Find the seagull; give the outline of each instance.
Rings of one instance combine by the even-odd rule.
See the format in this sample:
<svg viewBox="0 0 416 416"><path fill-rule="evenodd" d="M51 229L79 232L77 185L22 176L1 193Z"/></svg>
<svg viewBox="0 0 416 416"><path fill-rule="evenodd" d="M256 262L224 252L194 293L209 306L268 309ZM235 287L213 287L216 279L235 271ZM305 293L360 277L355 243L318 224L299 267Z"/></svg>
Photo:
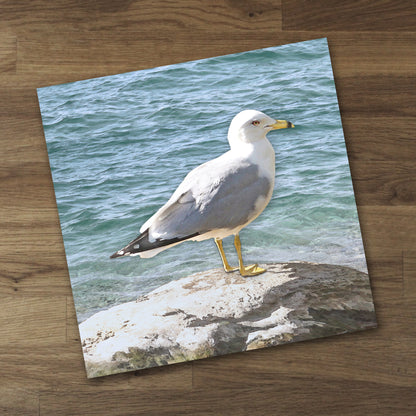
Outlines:
<svg viewBox="0 0 416 416"><path fill-rule="evenodd" d="M259 216L269 203L273 193L275 176L275 151L266 136L269 131L295 127L291 122L284 120L276 120L257 110L244 110L235 116L229 125L228 136L230 150L220 156L201 165L190 171L166 203L149 219L140 227L140 235L124 247L113 254L111 258L138 255L143 258L149 258L169 248L188 240L199 241L213 238L218 249L225 272L239 271L242 277L254 276L267 271L256 264L245 266L242 257L239 232ZM234 234L234 243L238 258L239 267L233 267L228 263L223 247L222 239Z"/></svg>

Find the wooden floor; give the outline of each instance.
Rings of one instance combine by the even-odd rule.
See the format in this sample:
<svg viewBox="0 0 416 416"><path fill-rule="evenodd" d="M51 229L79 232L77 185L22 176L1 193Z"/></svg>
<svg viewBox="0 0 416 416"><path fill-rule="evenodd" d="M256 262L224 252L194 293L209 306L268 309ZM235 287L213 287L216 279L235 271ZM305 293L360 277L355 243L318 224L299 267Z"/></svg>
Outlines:
<svg viewBox="0 0 416 416"><path fill-rule="evenodd" d="M415 1L371 0L330 1L318 0L215 0L211 1L181 0L54 0L0 0L0 391L0 415L311 415L416 415L416 5ZM328 38L379 324L379 328L369 331L91 380L86 379L54 194L36 92L37 87L323 37Z"/></svg>

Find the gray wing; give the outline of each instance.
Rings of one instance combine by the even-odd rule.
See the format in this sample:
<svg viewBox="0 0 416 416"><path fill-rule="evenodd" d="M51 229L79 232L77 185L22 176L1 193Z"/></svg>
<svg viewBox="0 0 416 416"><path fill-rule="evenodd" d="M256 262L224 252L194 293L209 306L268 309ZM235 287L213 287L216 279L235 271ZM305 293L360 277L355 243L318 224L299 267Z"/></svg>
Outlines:
<svg viewBox="0 0 416 416"><path fill-rule="evenodd" d="M148 228L149 236L152 240L161 239L184 238L198 234L202 234L212 230L226 228L234 228L247 222L255 213L255 204L260 196L265 197L270 193L271 181L260 175L258 167L247 162L239 161L225 163L219 158L202 165L190 172L169 201L142 227L141 232Z"/></svg>

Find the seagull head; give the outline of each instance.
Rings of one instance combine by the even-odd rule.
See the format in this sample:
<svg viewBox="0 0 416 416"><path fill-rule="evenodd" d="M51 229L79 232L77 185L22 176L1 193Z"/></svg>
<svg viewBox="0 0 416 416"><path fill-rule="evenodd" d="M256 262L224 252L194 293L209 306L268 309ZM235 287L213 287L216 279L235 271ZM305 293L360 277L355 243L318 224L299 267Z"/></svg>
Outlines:
<svg viewBox="0 0 416 416"><path fill-rule="evenodd" d="M284 120L276 120L261 112L256 110L244 110L236 115L231 122L228 133L228 139L231 146L238 141L246 143L252 143L264 139L267 133L273 130L288 128L293 128L294 126L291 122Z"/></svg>

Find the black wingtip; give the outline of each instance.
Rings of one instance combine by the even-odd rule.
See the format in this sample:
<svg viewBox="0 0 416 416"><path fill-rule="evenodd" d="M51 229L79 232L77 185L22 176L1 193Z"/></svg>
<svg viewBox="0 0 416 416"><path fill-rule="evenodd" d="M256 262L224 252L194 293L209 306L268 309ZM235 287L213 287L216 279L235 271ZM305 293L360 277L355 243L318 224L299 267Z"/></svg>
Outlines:
<svg viewBox="0 0 416 416"><path fill-rule="evenodd" d="M126 246L116 252L110 256L110 259L126 256L137 253L141 251L143 251L139 242L143 242L141 241L146 240L148 241L148 230L146 230L146 231L140 234L137 238L132 241Z"/></svg>
<svg viewBox="0 0 416 416"><path fill-rule="evenodd" d="M154 241L149 241L149 230L147 229L142 233L134 240L130 242L127 246L119 250L110 256L111 259L125 256L134 255L138 253L166 246L180 242L184 241L200 234L198 232L184 237L177 237L165 240L157 239Z"/></svg>
<svg viewBox="0 0 416 416"><path fill-rule="evenodd" d="M122 257L123 256L126 254L123 250L120 250L116 252L110 256L111 259L114 258Z"/></svg>

